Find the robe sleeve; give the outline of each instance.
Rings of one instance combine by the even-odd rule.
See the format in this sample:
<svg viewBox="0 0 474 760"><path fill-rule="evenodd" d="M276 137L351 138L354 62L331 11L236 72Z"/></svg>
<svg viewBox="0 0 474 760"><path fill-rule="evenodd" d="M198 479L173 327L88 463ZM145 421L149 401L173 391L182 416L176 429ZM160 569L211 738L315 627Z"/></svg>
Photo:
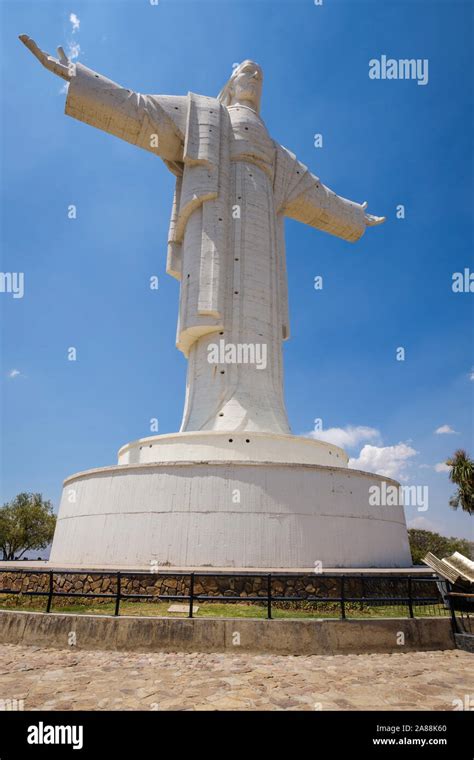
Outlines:
<svg viewBox="0 0 474 760"><path fill-rule="evenodd" d="M78 63L75 67L75 74L70 81L66 100L65 113L70 116L122 139L159 156L168 164L183 161L184 127L186 122L187 96L143 95L123 87Z"/></svg>
<svg viewBox="0 0 474 760"><path fill-rule="evenodd" d="M366 227L364 206L339 196L327 187L287 150L280 146L278 158L281 190L281 212L286 216L351 242L355 242L364 234Z"/></svg>

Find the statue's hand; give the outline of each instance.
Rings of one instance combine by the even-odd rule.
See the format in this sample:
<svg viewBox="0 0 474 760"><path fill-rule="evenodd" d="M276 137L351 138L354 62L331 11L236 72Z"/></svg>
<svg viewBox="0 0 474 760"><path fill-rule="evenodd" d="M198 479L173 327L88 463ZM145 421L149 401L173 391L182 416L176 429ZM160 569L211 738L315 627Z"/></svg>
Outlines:
<svg viewBox="0 0 474 760"><path fill-rule="evenodd" d="M47 53L40 50L34 41L27 35L23 34L18 36L21 41L32 53L40 62L44 67L63 79L69 81L73 74L74 68L74 64L68 60L61 47L58 48L59 60L55 59Z"/></svg>
<svg viewBox="0 0 474 760"><path fill-rule="evenodd" d="M381 224L386 221L386 217L380 217L365 213L365 220L366 226L375 226ZM367 207L367 200L362 205L364 212Z"/></svg>
<svg viewBox="0 0 474 760"><path fill-rule="evenodd" d="M375 226L383 223L386 221L386 217L380 217L369 214L365 214L365 220L366 226Z"/></svg>

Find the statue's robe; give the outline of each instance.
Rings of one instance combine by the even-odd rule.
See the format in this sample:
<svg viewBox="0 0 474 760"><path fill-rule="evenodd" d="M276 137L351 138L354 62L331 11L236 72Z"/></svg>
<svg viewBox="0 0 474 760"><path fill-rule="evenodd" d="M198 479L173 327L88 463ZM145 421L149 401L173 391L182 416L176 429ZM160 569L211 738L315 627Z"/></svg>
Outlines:
<svg viewBox="0 0 474 760"><path fill-rule="evenodd" d="M168 240L167 272L180 281L180 302L176 344L189 360L185 409L181 430L231 430L288 433L289 429L283 397L282 341L289 337L288 297L283 223L285 215L351 242L359 239L366 229L364 207L338 196L322 184L292 153L271 139L260 116L246 106L223 106L217 99L190 93L186 96L143 95L124 88L79 64L67 90L66 114L112 134L161 157L177 177ZM266 351L266 367L257 349L260 365L243 362L210 364L209 348L222 340L225 346L259 346ZM251 349L247 349L242 356L252 359Z"/></svg>

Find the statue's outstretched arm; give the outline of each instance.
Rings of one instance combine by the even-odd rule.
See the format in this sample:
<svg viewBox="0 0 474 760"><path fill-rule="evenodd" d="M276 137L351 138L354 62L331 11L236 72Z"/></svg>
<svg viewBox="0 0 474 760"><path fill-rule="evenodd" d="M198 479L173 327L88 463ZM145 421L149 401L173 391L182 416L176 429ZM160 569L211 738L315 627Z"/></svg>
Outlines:
<svg viewBox="0 0 474 760"><path fill-rule="evenodd" d="M26 35L20 35L20 39L23 43L47 69L69 82L65 112L70 116L118 137L153 153L164 159L169 165L182 161L184 139L182 129L186 122L187 96L168 96L144 95L125 88L80 64L75 64L68 60L62 48L58 48L59 60L38 48L35 42Z"/></svg>
<svg viewBox="0 0 474 760"><path fill-rule="evenodd" d="M374 226L384 222L386 218L372 215L366 213L367 203L360 204L341 197L328 188L316 177L310 174L306 179L306 189L287 203L284 212L289 217L354 243L362 236L368 226Z"/></svg>
<svg viewBox="0 0 474 760"><path fill-rule="evenodd" d="M280 189L281 210L286 216L334 235L351 242L358 240L364 233L367 227L378 225L385 221L385 217L379 217L366 213L367 202L360 204L341 197L328 188L300 162L296 158L292 153L282 146L278 146L277 178Z"/></svg>

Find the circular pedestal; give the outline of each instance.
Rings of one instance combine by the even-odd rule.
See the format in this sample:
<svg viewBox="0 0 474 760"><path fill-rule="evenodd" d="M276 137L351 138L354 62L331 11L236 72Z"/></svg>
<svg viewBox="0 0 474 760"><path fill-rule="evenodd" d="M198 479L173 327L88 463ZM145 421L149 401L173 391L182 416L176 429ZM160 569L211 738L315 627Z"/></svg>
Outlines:
<svg viewBox="0 0 474 760"><path fill-rule="evenodd" d="M217 460L222 461L234 461L311 464L341 467L347 467L348 457L345 451L340 447L315 439L290 435L270 433L203 431L205 432L189 432L152 436L126 444L118 451L118 464L134 464L156 462Z"/></svg>
<svg viewBox="0 0 474 760"><path fill-rule="evenodd" d="M117 466L87 471L71 477L65 483L51 555L51 563L86 567L167 565L183 567L295 568L310 567L319 562L325 567L405 567L411 564L403 507L370 506L369 488L384 481L392 485L399 485L383 477L344 468L300 463L194 460Z"/></svg>

